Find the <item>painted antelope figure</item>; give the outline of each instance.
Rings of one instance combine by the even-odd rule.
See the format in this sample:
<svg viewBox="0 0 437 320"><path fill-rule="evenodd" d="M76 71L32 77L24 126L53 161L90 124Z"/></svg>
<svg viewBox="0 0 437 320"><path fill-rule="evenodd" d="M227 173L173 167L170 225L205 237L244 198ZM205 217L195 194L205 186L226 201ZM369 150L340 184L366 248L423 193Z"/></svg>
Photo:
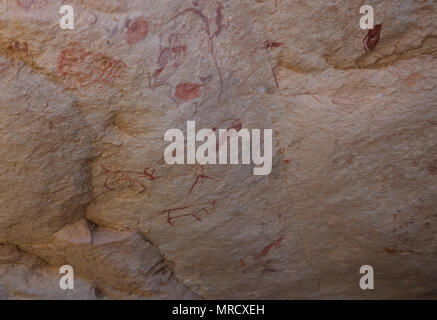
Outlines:
<svg viewBox="0 0 437 320"><path fill-rule="evenodd" d="M198 205L194 205L175 208L173 208L161 211L159 214L167 214L167 223L174 227L173 219L174 220L185 217L189 217L189 216L193 217L196 221L201 222L201 218L200 214L202 213L209 214L215 210L217 204L217 200L211 200L206 203Z"/></svg>
<svg viewBox="0 0 437 320"><path fill-rule="evenodd" d="M116 187L115 186L116 183L121 184L127 183L129 187L139 186L141 190L140 190L139 194L147 190L147 186L145 184L145 180L154 181L159 178L155 176L155 169L152 169L149 173L149 168L146 168L142 171L120 170L111 170L107 168L101 163L101 166L105 173L105 178L104 187L109 190L113 191Z"/></svg>

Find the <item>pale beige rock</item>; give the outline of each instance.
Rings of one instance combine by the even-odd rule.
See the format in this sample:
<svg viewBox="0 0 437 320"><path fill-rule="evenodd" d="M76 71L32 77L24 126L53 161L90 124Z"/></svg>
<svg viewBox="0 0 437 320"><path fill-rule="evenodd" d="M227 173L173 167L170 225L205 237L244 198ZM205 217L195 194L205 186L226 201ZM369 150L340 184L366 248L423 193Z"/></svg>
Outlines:
<svg viewBox="0 0 437 320"><path fill-rule="evenodd" d="M76 299L96 299L96 294L95 289L88 281L76 276L74 280L74 290L61 290L59 286L59 282L62 275L55 267L49 265L39 258L25 253L13 246L8 246L2 245L0 248L0 299Z"/></svg>
<svg viewBox="0 0 437 320"><path fill-rule="evenodd" d="M75 30L61 30L59 24L61 0L31 1L2 0L0 8L0 299L74 299L239 298L243 299L340 298L437 298L437 86L437 7L435 1L369 1L375 10L375 23L383 23L381 39L374 50L365 53L362 41L367 32L359 29L360 2L259 0L229 1L122 0L70 1L75 11ZM163 162L164 132L170 128L185 129L187 120L195 120L197 128L228 128L239 123L245 128L274 129L273 170L269 176L253 176L252 165L169 166ZM66 263L74 267L78 287L73 291L59 289L59 268ZM361 291L359 268L366 263L375 267L375 291Z"/></svg>
<svg viewBox="0 0 437 320"><path fill-rule="evenodd" d="M91 233L87 222L84 218L72 224L66 226L54 234L54 237L58 240L78 244L88 244L92 241L91 237Z"/></svg>

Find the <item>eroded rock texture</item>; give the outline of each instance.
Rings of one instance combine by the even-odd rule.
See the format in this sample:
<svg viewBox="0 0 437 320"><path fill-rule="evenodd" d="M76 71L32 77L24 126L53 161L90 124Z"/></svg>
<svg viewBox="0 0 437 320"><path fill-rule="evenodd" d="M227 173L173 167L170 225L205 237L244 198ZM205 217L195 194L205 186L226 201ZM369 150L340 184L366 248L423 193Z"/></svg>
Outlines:
<svg viewBox="0 0 437 320"><path fill-rule="evenodd" d="M318 298L437 298L437 6L435 1L367 1L375 10L375 23L383 23L381 39L374 49L365 53L362 40L367 33L359 28L361 1L211 0L188 1L164 0L69 0L75 11L75 30L61 30L59 9L65 1L47 0L0 0L0 298L48 299L265 298L273 299ZM165 130L172 128L184 129L187 120L195 120L197 128L270 128L274 130L273 169L269 176L253 176L252 165L167 165L163 160ZM375 271L375 290L362 291L358 286L360 265L371 264ZM66 264L75 267L75 290L59 289L59 266Z"/></svg>

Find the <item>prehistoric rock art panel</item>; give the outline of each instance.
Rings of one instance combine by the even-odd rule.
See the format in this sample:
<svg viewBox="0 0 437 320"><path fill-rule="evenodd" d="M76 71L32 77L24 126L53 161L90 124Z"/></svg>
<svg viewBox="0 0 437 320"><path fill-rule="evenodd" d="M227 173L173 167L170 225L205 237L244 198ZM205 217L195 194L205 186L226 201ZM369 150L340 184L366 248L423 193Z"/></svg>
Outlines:
<svg viewBox="0 0 437 320"><path fill-rule="evenodd" d="M394 299L436 297L436 188L437 166L436 49L437 11L433 0L380 1L375 8L375 21L383 23L371 31L359 29L359 3L334 1L226 0L71 0L75 13L75 30L61 30L58 25L60 1L38 0L0 0L0 232L0 250L0 299L76 298L81 299L148 299L171 298L230 299L357 298ZM196 120L196 128L211 128L218 140L220 129L269 128L274 131L272 171L268 176L254 176L250 165L166 165L163 156L165 145L161 135L169 128L180 128L188 120ZM59 291L59 266L68 262L75 266L78 287L70 292ZM363 264L373 265L378 278L374 292L360 292L358 269Z"/></svg>
<svg viewBox="0 0 437 320"><path fill-rule="evenodd" d="M146 181L155 181L161 177L155 176L155 169L146 168L142 171L122 170L110 170L101 163L101 167L105 174L104 187L109 190L113 191L119 188L125 188L123 187L139 189L138 194L142 193L147 190Z"/></svg>
<svg viewBox="0 0 437 320"><path fill-rule="evenodd" d="M154 48L146 48L146 60L151 72L149 80L149 85L152 90L164 88L164 92L173 100L180 109L193 108L195 113L197 107L211 98L219 98L222 93L222 72L215 51L214 37L219 35L223 29L220 7L218 7L218 19L211 22L198 6L186 9L176 14L158 28L159 44L159 51ZM219 23L217 31L213 34L211 27L211 23Z"/></svg>
<svg viewBox="0 0 437 320"><path fill-rule="evenodd" d="M126 70L127 66L121 61L97 52L88 51L77 46L73 45L60 52L58 60L58 71L66 80L71 79L81 87L86 87L93 84L102 83L113 85L115 80L121 76Z"/></svg>
<svg viewBox="0 0 437 320"><path fill-rule="evenodd" d="M201 204L197 204L186 206L174 208L167 209L162 211L157 214L162 215L168 215L166 220L169 225L174 226L175 224L174 220L187 217L192 217L195 221L202 222L202 215L208 215L212 213L216 208L217 204L217 200L215 199Z"/></svg>

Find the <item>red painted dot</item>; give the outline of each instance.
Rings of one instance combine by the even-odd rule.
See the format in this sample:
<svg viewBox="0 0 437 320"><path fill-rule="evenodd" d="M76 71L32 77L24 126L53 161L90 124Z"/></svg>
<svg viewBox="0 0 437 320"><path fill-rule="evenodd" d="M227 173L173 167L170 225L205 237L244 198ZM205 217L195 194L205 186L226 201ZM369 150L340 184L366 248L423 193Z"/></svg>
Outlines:
<svg viewBox="0 0 437 320"><path fill-rule="evenodd" d="M143 39L147 36L148 32L148 25L147 21L143 18L140 17L131 24L126 34L126 40L128 44L133 44Z"/></svg>
<svg viewBox="0 0 437 320"><path fill-rule="evenodd" d="M199 91L201 86L199 84L191 83L187 83L189 82L185 83L181 83L176 86L175 96L181 101L188 101L197 98L199 95Z"/></svg>

